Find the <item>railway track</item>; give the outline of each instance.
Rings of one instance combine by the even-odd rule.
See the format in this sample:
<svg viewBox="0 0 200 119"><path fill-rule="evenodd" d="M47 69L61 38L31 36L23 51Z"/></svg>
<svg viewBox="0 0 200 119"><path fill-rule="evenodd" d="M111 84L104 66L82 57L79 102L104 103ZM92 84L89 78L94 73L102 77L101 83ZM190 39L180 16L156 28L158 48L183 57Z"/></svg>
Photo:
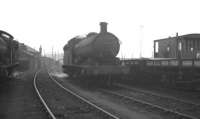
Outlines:
<svg viewBox="0 0 200 119"><path fill-rule="evenodd" d="M59 95L63 97L67 97L68 101L70 97L71 100L69 101L75 104L76 104L74 108L73 106L75 105L68 104L67 110L66 111L64 107L65 113L64 111L62 115L67 116L66 112L70 112L69 116L71 113L72 115L72 111L70 111L70 109L73 109L73 114L74 112L77 113L76 115L80 115L79 117L70 117L73 118L79 118L84 119L85 117L93 119L119 119L119 118L103 109L94 104L88 100L82 97L66 87L65 87L54 79L48 72L49 77L48 81L48 85L51 85L54 87L57 87L57 89L53 89L54 91L59 92ZM51 118L55 119L60 117L59 116L57 117L58 114L55 114L59 111L56 111L54 107L56 107L56 106L49 103L49 105L51 106L47 106L48 102L52 102L47 100L47 103L45 102L40 93L38 88L36 84L36 79L38 78L35 78L34 82L35 88L39 91L37 91L40 98L47 111L51 117ZM65 103L61 106L64 106L67 102L67 100L65 99L61 99L57 94L57 96L53 96L54 98L58 98L56 99L60 101L59 102L55 102L55 104L58 103ZM78 114L80 112L78 111L74 111L75 109L82 110L88 110L86 111L81 111L81 113L81 114ZM53 107L52 108L51 111L49 107ZM48 99L52 98L52 96L49 98ZM72 101L76 101L77 102L72 102ZM62 118L66 118L64 117L62 116ZM39 86L40 88L42 87L40 86ZM64 102L61 101L64 100ZM83 115L84 115L85 116L80 116ZM43 95L45 94L44 92ZM82 113L84 112L84 114L83 114ZM36 75L35 77L37 77ZM60 113L59 115L61 115ZM51 84L50 83L51 81ZM61 93L62 92L64 93Z"/></svg>
<svg viewBox="0 0 200 119"><path fill-rule="evenodd" d="M77 94L71 90L65 87L54 79L49 73L50 78L59 86L67 92L79 99L83 102L90 106L96 110L100 113L102 113L99 115L105 115L102 117L105 117L111 119L118 119L120 118L116 116L101 108L88 100Z"/></svg>
<svg viewBox="0 0 200 119"><path fill-rule="evenodd" d="M198 119L200 118L199 114L200 114L198 110L198 112L194 112L196 111L199 109L200 109L199 105L198 105L188 102L181 100L170 98L165 96L159 97L161 96L157 95L150 94L146 92L145 93L139 90L132 90L132 92L122 91L114 91L110 90L100 89L103 93L106 93L113 96L117 97L122 100L126 100L127 102L131 104L135 103L140 104L144 107L148 108L152 108L152 110L156 110L165 114L175 116L175 118L188 119ZM185 106L187 107L184 107Z"/></svg>
<svg viewBox="0 0 200 119"><path fill-rule="evenodd" d="M200 106L200 104L197 102L192 101L179 98L176 97L163 94L156 93L152 91L149 91L141 89L128 86L121 84L115 84L116 86L122 88L126 90L137 92L144 93L142 94L154 96L156 97L163 98L170 100L172 100L180 102L187 104L194 105L196 107Z"/></svg>
<svg viewBox="0 0 200 119"><path fill-rule="evenodd" d="M37 86L36 81L38 73L37 71L34 77L34 83L33 81L34 88L39 98L45 109L47 113L51 119L56 119L55 115L54 115L49 107L41 95Z"/></svg>

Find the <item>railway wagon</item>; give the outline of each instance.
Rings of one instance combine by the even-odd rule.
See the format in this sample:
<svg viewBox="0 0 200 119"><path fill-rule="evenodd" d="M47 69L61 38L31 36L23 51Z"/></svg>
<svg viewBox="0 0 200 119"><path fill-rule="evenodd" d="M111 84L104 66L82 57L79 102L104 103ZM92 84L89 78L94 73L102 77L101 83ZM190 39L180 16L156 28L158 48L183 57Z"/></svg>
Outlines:
<svg viewBox="0 0 200 119"><path fill-rule="evenodd" d="M162 85L170 87L176 87L188 89L199 89L200 83L200 60L198 59L186 59L166 58L145 58L143 59L133 59L121 60L121 63L125 64L125 66L130 66L130 72L129 77L133 77L130 79L140 83L153 84Z"/></svg>
<svg viewBox="0 0 200 119"><path fill-rule="evenodd" d="M200 47L200 34L188 34L180 36L179 37L178 32L175 37L170 37L162 39L156 40L154 40L154 58L127 59L121 60L121 63L125 64L125 65L130 67L130 72L129 76L132 81L140 83L153 84L168 86L185 88L190 89L195 89L199 88L200 84L200 61L199 57Z"/></svg>
<svg viewBox="0 0 200 119"><path fill-rule="evenodd" d="M64 47L64 60L63 71L72 77L80 77L86 79L94 79L105 80L102 82L107 82L107 81L111 82L110 80L117 78L117 76L122 76L128 73L129 72L129 68L124 66L119 65L120 61L116 56L118 54L120 47L119 39L113 34L109 32L107 32L107 23L101 21L100 26L100 33L93 33L95 32L90 33L85 37L80 37L78 36L71 39Z"/></svg>

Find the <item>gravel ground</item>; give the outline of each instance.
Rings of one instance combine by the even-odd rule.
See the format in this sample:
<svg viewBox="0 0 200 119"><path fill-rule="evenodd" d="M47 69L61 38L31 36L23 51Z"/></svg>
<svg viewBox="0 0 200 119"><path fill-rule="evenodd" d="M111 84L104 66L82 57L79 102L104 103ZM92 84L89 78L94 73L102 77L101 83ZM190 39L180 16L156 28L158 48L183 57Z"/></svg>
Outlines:
<svg viewBox="0 0 200 119"><path fill-rule="evenodd" d="M51 80L47 75L47 73L40 73L38 77L37 84L41 93L41 94L44 98L52 111L58 119L65 119L63 118L70 119L105 119L107 118L94 111L94 109L82 102L80 100L68 93Z"/></svg>
<svg viewBox="0 0 200 119"><path fill-rule="evenodd" d="M147 107L143 106L145 105L131 104L125 100L121 99L116 99L118 98L107 95L107 97L105 94L97 93L99 92L94 90L92 91L84 90L84 88L82 86L81 88L71 84L73 84L73 83L65 78L66 79L63 79L60 77L56 79L61 82L63 85L68 86L72 88L78 92L83 94L84 95L88 98L92 100L96 103L101 105L109 109L114 113L122 115L123 118L127 118L132 117L141 113L144 115L147 115L148 118L163 118L165 119L176 118L178 117L171 116L165 113L163 113L157 110ZM199 102L200 96L200 94L197 90L196 92L186 91L174 89L159 88L151 87L149 86L145 87L135 86L144 90L148 90L156 93L159 94L173 97L200 104L200 100ZM145 99L146 100L150 100L155 102L159 100L160 102L164 101L163 104L167 107L171 107L179 105L179 107L182 106L181 110L184 110L195 115L198 115L199 113L199 107L197 108L192 108L186 109L191 105L185 104L181 104L174 102L173 105L169 104L168 101L160 99L157 99L146 96ZM140 98L144 98L145 95L144 95L130 92L129 93L130 95L138 97L140 100ZM120 93L124 94L128 93L128 92L123 92L123 91ZM142 117L145 118L145 116Z"/></svg>
<svg viewBox="0 0 200 119"><path fill-rule="evenodd" d="M200 107L198 106L192 105L194 104L186 103L182 102L168 98L164 98L159 96L152 95L149 93L143 93L138 91L132 90L119 89L117 90L113 90L113 92L117 92L118 94L122 94L126 96L135 98L136 99L142 100L146 102L148 102L152 104L155 104L159 106L164 107L168 109L176 110L176 111L187 114L192 115L196 117L200 118L199 116L200 112Z"/></svg>
<svg viewBox="0 0 200 119"><path fill-rule="evenodd" d="M5 82L0 85L0 118L3 119L46 119L47 117L48 116L44 113L43 108L37 96L33 87L33 73L29 72L30 73L22 74L19 79L15 79Z"/></svg>
<svg viewBox="0 0 200 119"><path fill-rule="evenodd" d="M130 83L126 85L128 85L128 86L144 90L151 91L155 93L157 93L163 95L170 96L181 99L188 101L194 102L195 103L200 104L200 91L193 91L185 90L169 88L165 88L160 86L161 87L157 86L159 87L148 85L150 86L146 85L135 85Z"/></svg>
<svg viewBox="0 0 200 119"><path fill-rule="evenodd" d="M134 107L128 106L123 102L117 101L112 99L114 98L111 97L103 94L98 91L92 90L93 91L85 89L73 84L70 80L60 78L56 78L57 80L58 81L65 86L68 87L72 89L86 98L90 100L94 103L105 109L110 112L114 114L123 119L159 119L161 118L160 115L152 114L154 113L150 112L145 111L140 107Z"/></svg>
<svg viewBox="0 0 200 119"><path fill-rule="evenodd" d="M127 108L132 108L134 111L134 109L139 111L139 110L143 112L148 112L154 114L159 115L161 116L156 119L189 119L187 118L178 116L175 114L165 111L163 111L157 108L147 105L131 99L124 98L120 96L118 96L122 94L118 93L120 94L118 95L114 95L116 94L110 94L108 91L108 94L107 91L101 93L104 93L104 95L108 95L110 98L111 99L117 103L121 103L127 106ZM113 93L117 93L115 92L113 92ZM124 94L122 93L123 96ZM112 90L111 92L112 93Z"/></svg>

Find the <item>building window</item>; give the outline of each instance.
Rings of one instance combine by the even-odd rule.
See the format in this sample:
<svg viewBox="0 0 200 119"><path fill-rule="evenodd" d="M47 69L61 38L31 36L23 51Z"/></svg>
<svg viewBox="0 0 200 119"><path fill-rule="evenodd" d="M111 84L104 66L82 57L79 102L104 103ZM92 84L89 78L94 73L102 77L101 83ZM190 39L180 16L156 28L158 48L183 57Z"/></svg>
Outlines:
<svg viewBox="0 0 200 119"><path fill-rule="evenodd" d="M167 52L171 51L170 50L170 46L168 44L167 48Z"/></svg>
<svg viewBox="0 0 200 119"><path fill-rule="evenodd" d="M194 40L190 39L191 43L191 47L189 48L194 49L194 46L193 41Z"/></svg>
<svg viewBox="0 0 200 119"><path fill-rule="evenodd" d="M194 50L197 50L197 40L195 38L193 43L194 45Z"/></svg>
<svg viewBox="0 0 200 119"><path fill-rule="evenodd" d="M191 52L195 51L194 50L193 46L192 48L191 46Z"/></svg>
<svg viewBox="0 0 200 119"><path fill-rule="evenodd" d="M182 49L182 44L183 43L179 42L178 47L179 51L183 50Z"/></svg>
<svg viewBox="0 0 200 119"><path fill-rule="evenodd" d="M190 42L191 41L187 40L187 51L191 50L190 49Z"/></svg>
<svg viewBox="0 0 200 119"><path fill-rule="evenodd" d="M155 52L158 53L159 51L159 43L157 42L155 42Z"/></svg>
<svg viewBox="0 0 200 119"><path fill-rule="evenodd" d="M191 51L192 45L192 44L191 40L188 40L188 51Z"/></svg>
<svg viewBox="0 0 200 119"><path fill-rule="evenodd" d="M197 49L196 48L195 45L195 41L197 40L193 39L192 38L193 50Z"/></svg>

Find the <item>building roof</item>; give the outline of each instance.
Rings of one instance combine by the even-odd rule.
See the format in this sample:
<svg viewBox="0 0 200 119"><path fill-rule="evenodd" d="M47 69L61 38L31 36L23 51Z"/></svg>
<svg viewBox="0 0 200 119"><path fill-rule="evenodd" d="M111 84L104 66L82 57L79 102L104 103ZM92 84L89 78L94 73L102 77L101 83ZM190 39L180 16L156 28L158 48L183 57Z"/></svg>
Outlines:
<svg viewBox="0 0 200 119"><path fill-rule="evenodd" d="M200 33L195 33L191 34L187 34L179 36L179 37L188 38L199 38L200 40ZM156 40L153 41L167 40L170 38L173 39L177 37L175 35L174 37L170 37Z"/></svg>
<svg viewBox="0 0 200 119"><path fill-rule="evenodd" d="M198 33L194 34L190 34L182 35L182 37L191 38L200 38L200 34L196 34Z"/></svg>

